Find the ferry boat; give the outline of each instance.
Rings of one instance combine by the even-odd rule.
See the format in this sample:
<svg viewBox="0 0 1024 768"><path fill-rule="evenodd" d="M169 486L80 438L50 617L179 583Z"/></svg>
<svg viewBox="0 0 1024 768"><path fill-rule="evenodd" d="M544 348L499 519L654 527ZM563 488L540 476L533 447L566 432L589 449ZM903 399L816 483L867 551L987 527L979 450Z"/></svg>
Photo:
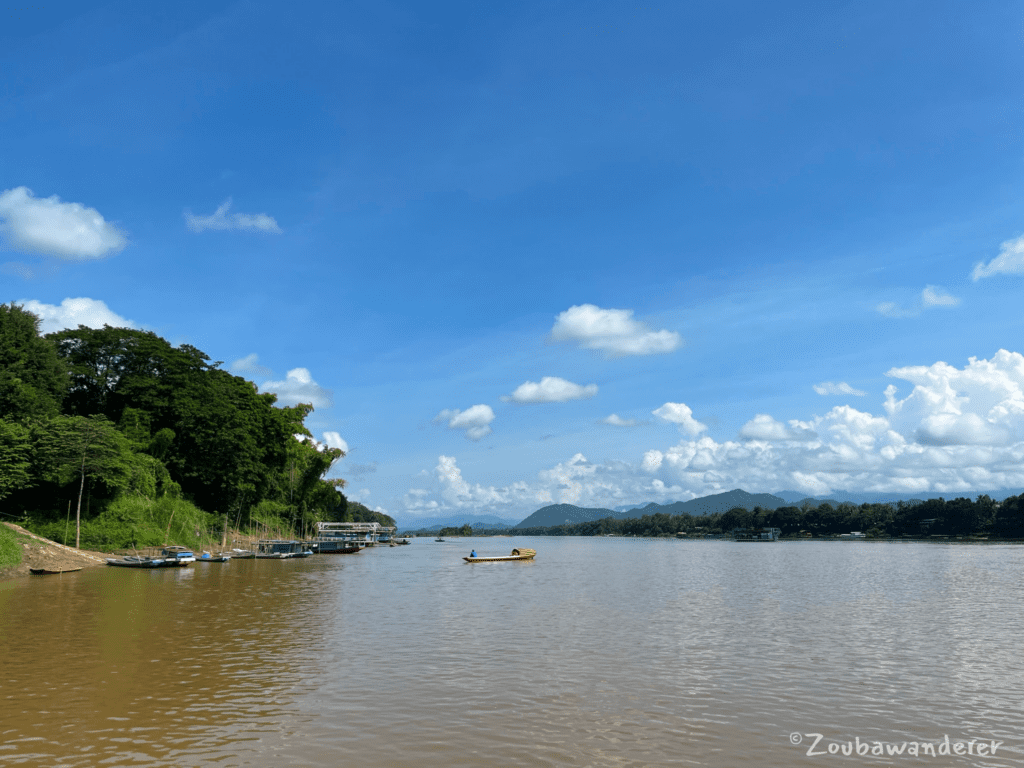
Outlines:
<svg viewBox="0 0 1024 768"><path fill-rule="evenodd" d="M366 547L374 546L379 542L390 542L396 531L395 527L383 526L376 522L319 522L317 526L317 535L310 543L316 551L322 554L348 554L357 552Z"/></svg>
<svg viewBox="0 0 1024 768"><path fill-rule="evenodd" d="M307 556L298 554L301 550L302 545L301 542L290 540L258 540L255 557L258 559L287 559L298 556Z"/></svg>

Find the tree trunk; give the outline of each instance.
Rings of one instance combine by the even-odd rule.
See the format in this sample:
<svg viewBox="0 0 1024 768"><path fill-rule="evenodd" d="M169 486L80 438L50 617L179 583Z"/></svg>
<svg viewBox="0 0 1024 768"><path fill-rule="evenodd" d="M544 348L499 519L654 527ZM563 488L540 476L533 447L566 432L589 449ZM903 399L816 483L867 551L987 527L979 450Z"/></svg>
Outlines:
<svg viewBox="0 0 1024 768"><path fill-rule="evenodd" d="M82 495L84 490L85 470L85 458L83 453L81 472L80 488L77 502L76 515L76 541L75 545L76 549L80 549L80 519Z"/></svg>

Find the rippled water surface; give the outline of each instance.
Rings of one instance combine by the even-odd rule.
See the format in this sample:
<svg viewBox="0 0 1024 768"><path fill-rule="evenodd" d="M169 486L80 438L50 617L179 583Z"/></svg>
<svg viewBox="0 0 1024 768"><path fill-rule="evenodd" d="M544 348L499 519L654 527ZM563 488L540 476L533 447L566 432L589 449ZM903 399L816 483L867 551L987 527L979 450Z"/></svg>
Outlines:
<svg viewBox="0 0 1024 768"><path fill-rule="evenodd" d="M158 571L100 569L0 583L0 765L63 766L136 765L303 766L776 766L828 764L1021 766L1024 752L1024 546L853 542L747 543L599 538L477 539L438 543L421 538L409 546L289 561L237 561ZM823 735L818 749L856 739L871 742L1003 741L993 757L807 756L815 732ZM514 546L533 546L539 553L535 562L466 564L465 553L504 554Z"/></svg>

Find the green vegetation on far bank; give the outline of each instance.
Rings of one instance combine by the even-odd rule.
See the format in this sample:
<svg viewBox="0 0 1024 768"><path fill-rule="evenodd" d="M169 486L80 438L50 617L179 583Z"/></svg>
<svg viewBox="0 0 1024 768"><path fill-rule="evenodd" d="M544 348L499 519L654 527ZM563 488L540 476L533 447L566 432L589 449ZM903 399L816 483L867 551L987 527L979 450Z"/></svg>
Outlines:
<svg viewBox="0 0 1024 768"><path fill-rule="evenodd" d="M224 371L204 353L188 345L175 346L151 332L112 327L71 329L43 336L36 316L14 304L0 305L0 501L4 518L58 542L101 550L175 543L196 547L218 543L225 529L292 537L307 535L318 522L369 518L392 524L391 519L346 500L341 479L327 479L327 473L344 452L316 442L303 422L313 409L311 405L277 406L275 394L260 393L253 383Z"/></svg>
<svg viewBox="0 0 1024 768"><path fill-rule="evenodd" d="M980 536L998 538L1024 538L1024 496L1010 497L998 503L987 496L975 498L933 499L915 503L901 501L894 504L855 504L785 506L774 510L734 508L726 512L695 516L686 514L672 515L661 513L623 520L609 518L576 524L531 528L517 528L510 531L518 535L555 535L580 536L611 535L655 537L683 535L690 536L725 534L737 528L779 528L784 538L837 536L855 531L862 532L873 538L948 536Z"/></svg>

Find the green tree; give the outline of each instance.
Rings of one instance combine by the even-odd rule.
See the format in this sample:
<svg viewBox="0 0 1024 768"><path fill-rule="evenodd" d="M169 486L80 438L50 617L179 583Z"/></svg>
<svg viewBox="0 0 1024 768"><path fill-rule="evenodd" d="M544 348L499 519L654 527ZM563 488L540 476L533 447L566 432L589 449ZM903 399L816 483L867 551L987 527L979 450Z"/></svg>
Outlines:
<svg viewBox="0 0 1024 768"><path fill-rule="evenodd" d="M19 422L34 417L47 417L58 414L68 386L67 371L53 344L39 335L40 319L13 302L5 305L0 304L0 417Z"/></svg>
<svg viewBox="0 0 1024 768"><path fill-rule="evenodd" d="M33 484L31 459L32 449L29 429L19 424L0 419L0 501L14 491L29 487Z"/></svg>
<svg viewBox="0 0 1024 768"><path fill-rule="evenodd" d="M104 416L80 417L58 417L51 419L45 424L39 443L40 452L47 458L53 475L60 484L67 484L73 481L78 481L76 512L76 549L80 544L82 500L87 479L100 479L108 486L117 489L125 487L130 481L132 475L130 443Z"/></svg>

